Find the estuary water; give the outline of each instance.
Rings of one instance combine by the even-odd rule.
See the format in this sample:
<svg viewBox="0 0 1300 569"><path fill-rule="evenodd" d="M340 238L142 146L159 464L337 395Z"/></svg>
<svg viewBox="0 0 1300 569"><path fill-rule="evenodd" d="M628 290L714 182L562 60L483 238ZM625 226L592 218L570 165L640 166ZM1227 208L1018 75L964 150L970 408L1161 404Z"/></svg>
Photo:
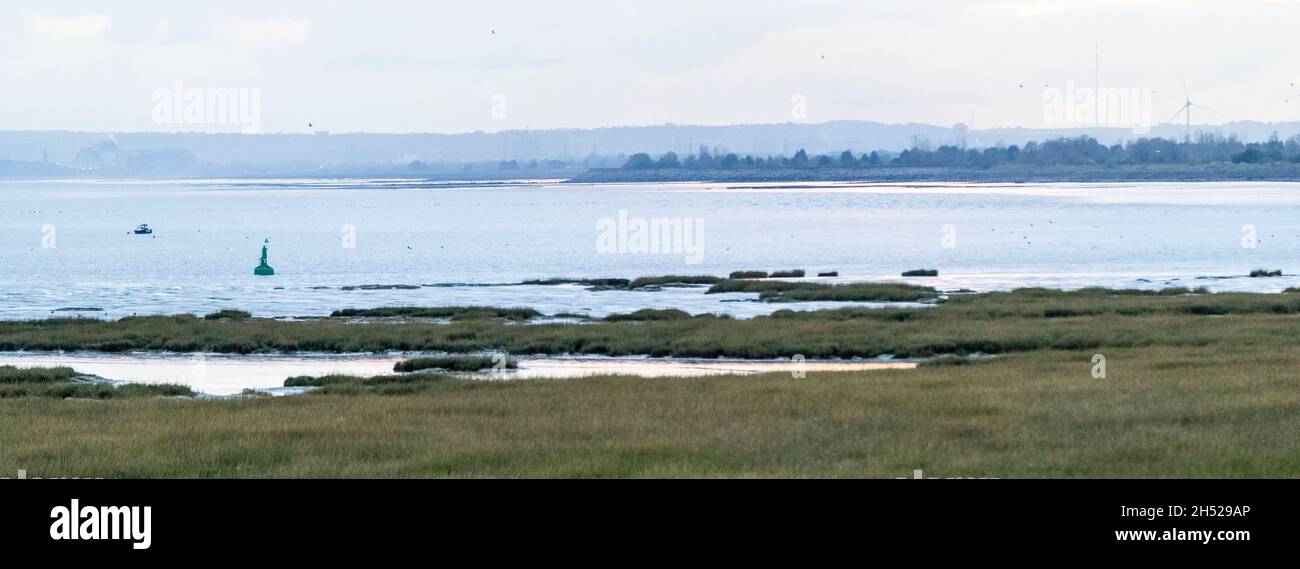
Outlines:
<svg viewBox="0 0 1300 569"><path fill-rule="evenodd" d="M565 312L599 315L651 307L752 316L783 308L815 309L835 304L767 304L747 294L706 295L703 288L669 288L658 291L591 291L582 286L504 286L530 279L622 277L787 269L840 273L828 282L901 281L980 291L1035 286L1063 288L1205 286L1213 290L1277 291L1300 282L1300 183L975 184L671 184L571 185L548 180L458 184L417 180L209 180L3 181L0 191L0 319L195 313L234 307L269 317L321 316L346 307L470 305L531 306L549 314ZM690 240L667 238L658 251L638 249L635 233L657 219L690 230ZM275 276L253 276L264 238L270 240L269 261ZM938 268L939 278L899 278L902 270ZM1247 278L1254 268L1282 269L1283 278ZM142 222L154 228L151 236L131 233Z"/></svg>

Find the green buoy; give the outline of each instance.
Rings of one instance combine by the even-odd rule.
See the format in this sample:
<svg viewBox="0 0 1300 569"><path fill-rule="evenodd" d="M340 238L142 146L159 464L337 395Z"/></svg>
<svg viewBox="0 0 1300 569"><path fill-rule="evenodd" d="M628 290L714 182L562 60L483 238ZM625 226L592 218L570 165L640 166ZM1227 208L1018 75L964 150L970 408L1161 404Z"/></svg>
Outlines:
<svg viewBox="0 0 1300 569"><path fill-rule="evenodd" d="M269 238L264 241L262 249L260 262L259 266L254 269L254 275L265 276L274 275L274 269L267 264L267 252L269 244Z"/></svg>

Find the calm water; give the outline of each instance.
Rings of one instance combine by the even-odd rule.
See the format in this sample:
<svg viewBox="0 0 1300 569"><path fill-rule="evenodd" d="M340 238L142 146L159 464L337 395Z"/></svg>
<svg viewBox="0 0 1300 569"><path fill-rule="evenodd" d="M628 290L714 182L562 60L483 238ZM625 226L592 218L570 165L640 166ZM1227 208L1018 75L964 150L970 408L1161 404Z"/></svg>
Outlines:
<svg viewBox="0 0 1300 569"><path fill-rule="evenodd" d="M993 290L1027 286L1206 286L1216 290L1274 291L1300 284L1300 253L1300 185L1279 183L972 185L762 185L688 184L575 186L546 183L456 186L405 181L275 180L0 182L0 318L36 318L70 306L102 308L91 316L246 309L260 316L313 316L344 307L471 304L532 306L548 313L564 311L601 315L644 307L670 307L752 316L785 306L748 302L753 295L705 295L699 288L644 292L589 292L578 286L447 286L495 284L550 277L631 277L665 274L724 274L734 269L839 270L839 280L896 280L904 269L939 268L940 279L909 279L947 289ZM598 220L618 217L622 209L629 218L680 218L703 226L701 263L689 264L685 254L600 253L597 248ZM274 277L253 277L263 238L270 238ZM1287 277L1267 279L1240 278L1253 268L1283 269ZM1254 225L1258 245L1243 248L1243 225ZM415 289L343 290L360 285L415 285ZM142 222L156 229L153 236L135 236L129 231Z"/></svg>
<svg viewBox="0 0 1300 569"><path fill-rule="evenodd" d="M188 385L198 392L211 395L233 395L248 389L263 390L273 394L302 393L302 388L283 388L284 382L288 377L339 374L364 376L393 375L393 365L404 358L396 356L311 354L305 355L147 354L112 355L89 353L0 353L0 364L18 367L71 367L79 372L115 381L138 383L168 383ZM832 361L809 361L796 364L788 360L665 359L638 357L528 357L518 358L518 369L463 375L488 380L567 378L614 374L644 377L681 377L803 372L807 373L915 368L918 363L910 361L892 361L888 359Z"/></svg>

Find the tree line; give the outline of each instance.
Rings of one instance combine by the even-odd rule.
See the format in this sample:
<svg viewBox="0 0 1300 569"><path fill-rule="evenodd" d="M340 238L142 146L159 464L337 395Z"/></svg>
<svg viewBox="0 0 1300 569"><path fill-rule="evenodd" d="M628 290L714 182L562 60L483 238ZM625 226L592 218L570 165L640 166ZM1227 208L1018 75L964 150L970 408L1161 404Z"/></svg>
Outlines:
<svg viewBox="0 0 1300 569"><path fill-rule="evenodd" d="M1054 165L1193 164L1223 162L1255 164L1288 162L1300 163L1300 134L1281 141L1275 133L1267 142L1243 143L1234 136L1224 137L1209 133L1200 133L1195 141L1179 141L1163 138L1141 138L1121 144L1107 146L1090 137L1062 138L1019 145L1001 145L979 149L947 145L932 149L915 146L895 154L881 151L859 154L846 149L836 157L826 154L811 156L802 148L792 156L764 156L711 153L707 148L683 158L671 151L656 158L646 153L633 154L621 167L627 169L714 169L769 168L864 168L889 166L986 168L1009 164Z"/></svg>

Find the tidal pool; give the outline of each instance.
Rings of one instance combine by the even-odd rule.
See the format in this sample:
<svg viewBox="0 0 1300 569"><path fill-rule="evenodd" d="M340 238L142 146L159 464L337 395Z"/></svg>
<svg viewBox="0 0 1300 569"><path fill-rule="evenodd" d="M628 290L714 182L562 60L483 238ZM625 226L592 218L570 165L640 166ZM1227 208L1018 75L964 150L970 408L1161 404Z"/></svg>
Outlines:
<svg viewBox="0 0 1300 569"><path fill-rule="evenodd" d="M0 353L0 364L18 367L71 367L77 371L117 382L182 384L206 395L235 395L246 389L262 390L274 394L300 393L303 389L282 387L285 379L295 376L320 376L334 374L369 376L394 374L394 363L415 355L268 355L168 354L22 353ZM801 370L807 373L824 372L914 368L917 362L882 359L842 361L808 361L798 364L789 360L755 360L586 357L519 357L516 370L461 375L487 380L566 378L613 374L647 377L687 377L730 374L743 375L774 372L791 373Z"/></svg>

